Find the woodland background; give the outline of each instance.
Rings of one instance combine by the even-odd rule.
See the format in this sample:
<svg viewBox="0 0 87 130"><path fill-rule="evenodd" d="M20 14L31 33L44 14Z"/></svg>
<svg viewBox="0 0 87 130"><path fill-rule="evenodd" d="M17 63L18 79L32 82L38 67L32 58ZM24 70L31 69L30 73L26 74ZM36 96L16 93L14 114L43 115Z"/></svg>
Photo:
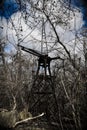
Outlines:
<svg viewBox="0 0 87 130"><path fill-rule="evenodd" d="M72 23L71 21L75 18L77 18L80 12L77 7L73 8L73 6L69 0L66 4L64 0L46 0L42 1L36 0L27 0L23 1L17 0L18 8L18 14L19 18L15 19L15 12L13 17L9 16L7 20L7 24L8 26L5 35L0 37L0 111L6 110L10 111L15 109L18 113L22 112L26 107L27 113L29 109L29 93L31 89L33 81L33 78L35 75L37 67L37 58L31 54L24 53L17 45L18 44L24 45L28 47L28 46L25 40L31 34L29 43L34 44L40 48L41 41L42 40L32 34L33 31L39 32L40 36L42 36L40 26L41 28L42 15L45 21L46 31L46 40L48 44L48 48L50 55L54 55L62 57L65 60L61 61L57 60L51 64L51 71L53 76L55 76L55 88L57 100L59 108L59 111L58 111L61 122L61 130L69 129L69 124L73 126L73 122L76 130L81 130L79 129L86 130L87 126L87 37L86 28L82 27L78 29L76 23L74 23L74 32L72 26L71 28ZM68 43L68 37L60 38L64 35L61 36L59 27L63 28L63 34L67 33L67 31L71 31L73 33L72 40ZM22 20L26 24L27 28L26 33L29 28L30 30L29 35L22 34L23 30ZM14 40L14 36L10 39L9 37L11 33L16 35ZM0 8L2 7L4 0L0 4ZM9 34L9 28L13 31ZM13 22L17 19L17 23ZM2 24L0 28L3 29ZM8 47L9 44L12 47ZM9 48L7 52L7 47ZM0 19L3 21L3 18ZM22 118L25 119L25 117Z"/></svg>

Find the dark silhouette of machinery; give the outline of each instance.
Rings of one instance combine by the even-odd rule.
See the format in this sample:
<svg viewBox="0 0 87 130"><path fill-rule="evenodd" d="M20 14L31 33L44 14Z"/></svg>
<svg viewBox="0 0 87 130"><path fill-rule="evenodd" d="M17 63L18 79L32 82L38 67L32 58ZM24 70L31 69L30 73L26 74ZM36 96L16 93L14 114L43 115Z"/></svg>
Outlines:
<svg viewBox="0 0 87 130"><path fill-rule="evenodd" d="M42 54L41 52L28 48L21 45L17 45L20 47L21 47L22 50L34 55L38 57L39 59L38 58L38 63L37 76L39 73L40 67L43 67L45 71L45 76L47 73L47 67L48 69L49 74L51 77L50 63L53 59L54 60L59 59L64 60L58 56L56 57L51 58L51 57L47 55L49 54Z"/></svg>
<svg viewBox="0 0 87 130"><path fill-rule="evenodd" d="M30 92L28 102L29 100L29 111L33 114L31 115L36 115L43 112L47 114L45 114L45 120L46 118L47 122L51 123L52 122L58 122L56 123L60 122L59 119L59 108L58 104L55 90L56 86L55 78L51 73L50 64L52 60L58 60L56 59L63 60L63 59L59 57L61 56L54 57L50 57L48 54L48 47L46 37L45 25L46 21L44 21L44 16L42 16L42 24L41 33L42 31L41 37L42 35L41 42L41 52L25 47L21 45L18 45L22 50L27 52L33 55L38 57L38 65L36 75L34 75L32 86ZM40 70L41 66L44 70L43 73L40 74ZM43 9L44 7L44 0L43 2ZM54 48L54 45L53 46Z"/></svg>
<svg viewBox="0 0 87 130"><path fill-rule="evenodd" d="M37 70L36 75L33 81L32 86L29 97L29 105L30 103L29 108L30 108L29 111L34 115L36 115L38 113L45 112L46 114L47 119L46 117L46 119L51 122L54 121L58 122L59 118L58 120L58 111L59 111L57 99L55 91L56 85L55 78L56 77L52 76L50 68L50 62L53 60L59 59L62 60L64 60L58 56L59 57L54 57L52 58L46 54L42 54L41 52L25 47L21 45L18 45L22 50L38 57L39 58L38 61L38 66ZM39 74L40 67L43 67L44 69L44 74ZM49 72L47 75L47 67Z"/></svg>

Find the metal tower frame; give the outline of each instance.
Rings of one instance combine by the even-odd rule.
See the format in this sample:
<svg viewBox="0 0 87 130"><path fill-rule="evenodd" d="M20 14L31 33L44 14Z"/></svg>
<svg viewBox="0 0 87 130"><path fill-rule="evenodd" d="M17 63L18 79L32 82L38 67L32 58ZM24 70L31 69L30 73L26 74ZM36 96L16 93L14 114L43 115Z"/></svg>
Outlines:
<svg viewBox="0 0 87 130"><path fill-rule="evenodd" d="M53 75L52 77L50 66L51 61L54 60L58 59L63 60L63 59L59 57L61 56L53 57L48 56L48 50L46 38L45 26L44 19L42 16L42 33L41 48L41 52L25 47L21 45L18 45L22 50L27 52L38 57L38 66L37 71L35 76L34 74L34 78L33 81L32 86L29 97L29 110L32 114L36 115L38 113L44 112L46 113L46 117L49 122L58 122L59 120L58 115L59 117L58 113L59 109L57 100L55 90L56 85L55 81L55 77ZM44 70L44 73L43 74L39 74L41 66ZM43 6L44 8L44 4L43 2ZM44 51L45 48L45 53Z"/></svg>

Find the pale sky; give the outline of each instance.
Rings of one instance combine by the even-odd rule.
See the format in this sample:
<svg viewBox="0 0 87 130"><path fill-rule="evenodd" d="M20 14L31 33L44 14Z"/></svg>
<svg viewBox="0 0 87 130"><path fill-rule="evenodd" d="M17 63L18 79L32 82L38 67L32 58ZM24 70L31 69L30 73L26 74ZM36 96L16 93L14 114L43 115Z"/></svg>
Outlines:
<svg viewBox="0 0 87 130"><path fill-rule="evenodd" d="M18 38L19 36L19 41L23 41L20 43L23 45L27 44L25 45L33 49L40 50L40 46L41 46L39 42L38 42L36 42L36 38L39 41L41 40L41 33L36 27L36 29L32 31L32 29L27 26L24 21L22 17L21 18L21 14L22 13L18 12L12 15L10 20L8 20L8 23L3 17L0 21L2 22L0 22L0 26L4 29L0 28L0 39L2 39L6 40L9 45L10 46L6 48L7 53L8 52L13 51L15 51L15 46L18 42ZM62 26L57 26L57 28L56 28L61 41L66 45L69 50L73 53L74 50L73 50L72 46L74 45L76 36L75 36L77 31L77 33L78 33L80 29L81 29L83 24L82 15L80 12L76 11L75 14L75 16L69 21L70 25L70 28L65 28L67 27L63 28ZM78 48L82 48L82 44L79 43L78 45L76 42L76 53L80 52ZM17 38L16 34L17 32L18 36ZM32 41L33 37L34 39L32 43ZM12 24L13 21L14 27ZM22 30L21 32L21 28L22 26ZM48 28L47 30L49 30ZM16 33L15 31L16 29ZM52 46L52 43L51 44Z"/></svg>

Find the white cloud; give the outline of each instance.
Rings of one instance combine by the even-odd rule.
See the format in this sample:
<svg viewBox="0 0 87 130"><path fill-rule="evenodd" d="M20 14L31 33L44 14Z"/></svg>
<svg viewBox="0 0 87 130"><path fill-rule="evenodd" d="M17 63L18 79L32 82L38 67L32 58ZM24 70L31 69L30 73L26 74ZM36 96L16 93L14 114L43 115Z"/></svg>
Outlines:
<svg viewBox="0 0 87 130"><path fill-rule="evenodd" d="M29 47L40 51L41 49L41 34L40 30L41 32L40 26L39 29L37 28L32 31L32 30L25 22L20 12L18 12L13 15L12 15L11 19L9 19L8 23L3 17L1 24L0 22L0 26L3 26L3 32L0 28L1 36L0 34L1 39L3 37L7 38L7 43L13 45L13 49L12 47L8 48L13 51L15 48L14 49L15 44L19 43L18 42L18 38L17 40L18 36L21 42L22 40L21 44ZM80 28L81 28L83 24L82 19L82 15L81 13L77 11L70 21L67 21L70 23L69 28L61 28L63 27L58 25L57 28L56 28L61 41L66 45L69 50L73 52L73 49L72 49L74 45L76 36L75 37L76 32L78 32ZM77 50L79 44L81 43L78 43L76 47L76 52L78 52L78 48ZM49 26L46 30L48 34L49 32ZM52 44L51 42L49 46L53 46L53 42ZM13 21L14 27L12 24ZM80 47L82 47L82 45L79 46ZM35 40L37 39L38 41ZM53 39L52 41L54 41ZM55 47L57 47L56 45ZM53 56L53 53L52 54Z"/></svg>

